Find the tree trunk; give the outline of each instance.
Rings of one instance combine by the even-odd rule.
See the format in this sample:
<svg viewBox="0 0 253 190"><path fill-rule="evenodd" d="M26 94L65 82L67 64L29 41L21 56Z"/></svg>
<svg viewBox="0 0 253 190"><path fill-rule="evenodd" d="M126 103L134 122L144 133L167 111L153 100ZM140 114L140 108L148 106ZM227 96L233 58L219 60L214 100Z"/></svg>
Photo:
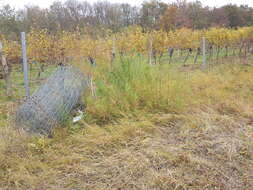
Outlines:
<svg viewBox="0 0 253 190"><path fill-rule="evenodd" d="M190 50L188 50L187 54L183 62L184 66L185 64L186 63L188 59L190 54Z"/></svg>
<svg viewBox="0 0 253 190"><path fill-rule="evenodd" d="M152 56L154 60L154 64L157 64L157 58L156 51L153 51L153 56ZM152 59L150 60L152 61ZM150 63L152 64L152 62Z"/></svg>
<svg viewBox="0 0 253 190"><path fill-rule="evenodd" d="M209 53L208 60L210 60L213 56L213 47L210 47L209 49Z"/></svg>
<svg viewBox="0 0 253 190"><path fill-rule="evenodd" d="M243 46L244 48L244 43L242 43L239 50L239 55L237 56L241 57Z"/></svg>
<svg viewBox="0 0 253 190"><path fill-rule="evenodd" d="M235 48L234 46L232 51L234 52L232 52L234 57L236 55L235 52Z"/></svg>
<svg viewBox="0 0 253 190"><path fill-rule="evenodd" d="M220 52L220 47L218 46L216 58L217 62L218 61Z"/></svg>
<svg viewBox="0 0 253 190"><path fill-rule="evenodd" d="M225 49L225 56L227 59L228 55L228 46L226 46Z"/></svg>
<svg viewBox="0 0 253 190"><path fill-rule="evenodd" d="M37 78L40 78L41 75L44 71L44 64L40 63L39 66L39 70Z"/></svg>
<svg viewBox="0 0 253 190"><path fill-rule="evenodd" d="M244 52L245 59L247 56L247 48L248 48L246 44Z"/></svg>
<svg viewBox="0 0 253 190"><path fill-rule="evenodd" d="M197 60L201 52L201 49L199 48L197 48L197 50L194 60L194 64L198 63L197 62Z"/></svg>
<svg viewBox="0 0 253 190"><path fill-rule="evenodd" d="M163 53L160 53L158 60L158 63L161 64L161 58L162 60Z"/></svg>
<svg viewBox="0 0 253 190"><path fill-rule="evenodd" d="M172 59L174 51L174 48L169 48L168 52L169 50L168 54L169 52L169 64L171 64Z"/></svg>

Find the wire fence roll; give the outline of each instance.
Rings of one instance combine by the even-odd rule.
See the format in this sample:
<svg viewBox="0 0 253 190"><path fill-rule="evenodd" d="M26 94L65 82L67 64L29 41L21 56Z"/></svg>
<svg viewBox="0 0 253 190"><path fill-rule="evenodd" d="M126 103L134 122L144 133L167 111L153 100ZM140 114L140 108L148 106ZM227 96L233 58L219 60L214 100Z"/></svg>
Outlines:
<svg viewBox="0 0 253 190"><path fill-rule="evenodd" d="M15 120L17 127L22 129L26 131L26 132L44 135L49 135L54 127L65 120L73 109L80 104L82 96L88 86L88 80L86 76L77 69L69 66L60 66L48 79L33 95L26 99L22 105L18 109L15 116Z"/></svg>

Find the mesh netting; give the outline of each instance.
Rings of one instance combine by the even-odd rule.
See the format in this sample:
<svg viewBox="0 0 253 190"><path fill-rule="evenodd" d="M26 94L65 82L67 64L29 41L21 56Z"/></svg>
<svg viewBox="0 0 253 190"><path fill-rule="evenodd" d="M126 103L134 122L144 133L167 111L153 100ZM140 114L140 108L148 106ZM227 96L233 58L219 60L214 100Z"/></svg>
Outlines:
<svg viewBox="0 0 253 190"><path fill-rule="evenodd" d="M28 132L46 135L51 133L52 129L58 124L65 120L71 111L80 103L80 99L84 92L87 86L87 78L80 72L76 69L72 67L66 66L62 66L57 69L41 87L30 97L21 105L16 114L16 123L18 127L23 129Z"/></svg>

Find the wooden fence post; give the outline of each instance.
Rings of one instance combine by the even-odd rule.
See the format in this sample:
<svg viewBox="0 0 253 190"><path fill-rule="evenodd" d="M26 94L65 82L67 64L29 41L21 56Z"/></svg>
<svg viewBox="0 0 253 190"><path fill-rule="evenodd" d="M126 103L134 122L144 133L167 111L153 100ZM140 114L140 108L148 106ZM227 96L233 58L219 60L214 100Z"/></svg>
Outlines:
<svg viewBox="0 0 253 190"><path fill-rule="evenodd" d="M21 32L21 36L22 48L22 58L23 64L24 80L26 95L26 97L29 97L30 95L29 81L28 76L28 67L27 58L26 47L26 43L25 32Z"/></svg>
<svg viewBox="0 0 253 190"><path fill-rule="evenodd" d="M116 57L116 40L115 35L112 40L112 50L111 61L111 65L113 63Z"/></svg>
<svg viewBox="0 0 253 190"><path fill-rule="evenodd" d="M206 39L204 36L202 39L202 57L203 55L202 60L202 69L206 69Z"/></svg>
<svg viewBox="0 0 253 190"><path fill-rule="evenodd" d="M1 64L3 68L3 77L5 81L6 85L6 92L7 96L10 96L11 94L11 83L10 72L10 68L9 68L7 63L6 58L3 52L3 46L1 42L0 43L0 58Z"/></svg>

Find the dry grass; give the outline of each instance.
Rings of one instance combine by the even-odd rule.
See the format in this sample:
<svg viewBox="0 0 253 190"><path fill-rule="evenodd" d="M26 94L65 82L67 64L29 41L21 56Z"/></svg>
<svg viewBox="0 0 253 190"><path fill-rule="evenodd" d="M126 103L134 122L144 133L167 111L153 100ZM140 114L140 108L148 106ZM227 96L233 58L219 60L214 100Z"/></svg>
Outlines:
<svg viewBox="0 0 253 190"><path fill-rule="evenodd" d="M189 79L185 80L188 95L192 98L186 98L182 112L170 112L166 110L157 113L140 110L137 115L131 117L118 119L114 124L104 124L99 126L91 122L87 123L83 121L77 126L71 126L57 129L53 138L31 138L5 127L0 128L0 190L7 190L122 190L134 189L175 190L253 190L253 69L252 65L231 64L218 66L207 73L196 71L189 72Z"/></svg>

